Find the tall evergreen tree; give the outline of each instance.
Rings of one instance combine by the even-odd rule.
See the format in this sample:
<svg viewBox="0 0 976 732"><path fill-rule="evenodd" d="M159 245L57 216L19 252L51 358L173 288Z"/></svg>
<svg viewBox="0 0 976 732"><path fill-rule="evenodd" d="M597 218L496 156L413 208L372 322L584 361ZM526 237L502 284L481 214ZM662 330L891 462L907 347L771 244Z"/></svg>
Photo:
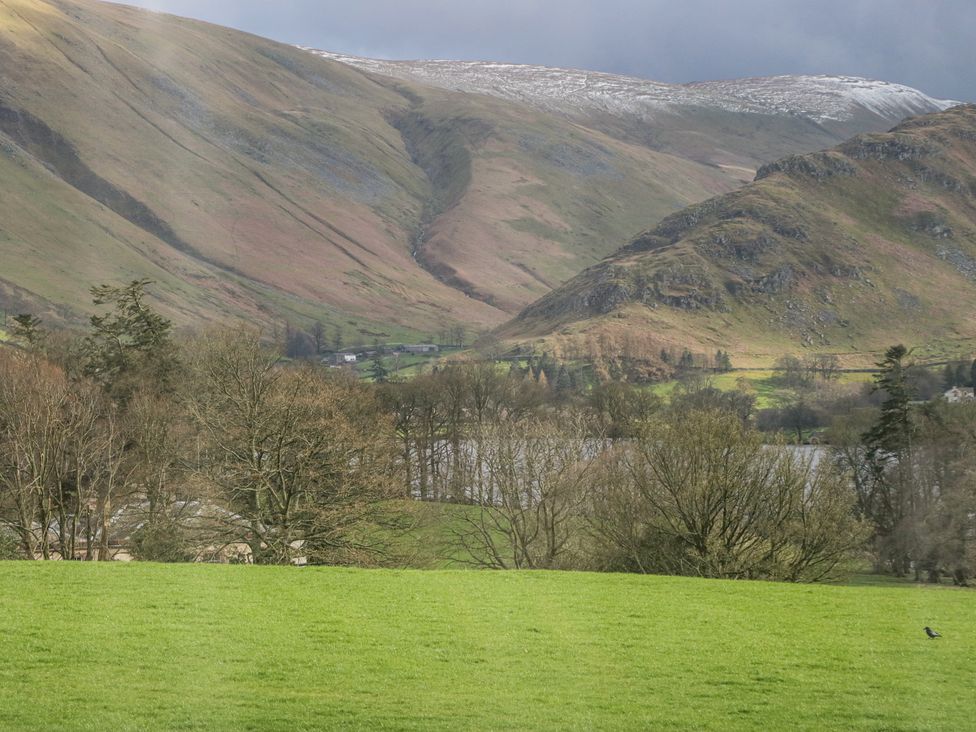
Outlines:
<svg viewBox="0 0 976 732"><path fill-rule="evenodd" d="M42 321L32 314L18 314L13 319L14 324L12 334L15 339L23 344L29 349L33 349L40 344L44 337L44 333L41 327Z"/></svg>
<svg viewBox="0 0 976 732"><path fill-rule="evenodd" d="M716 352L715 359L715 369L720 372L728 372L732 370L732 363L729 354L720 349Z"/></svg>
<svg viewBox="0 0 976 732"><path fill-rule="evenodd" d="M554 385L556 393L561 396L565 396L569 394L573 391L573 382L570 374L565 365L560 365L556 377Z"/></svg>
<svg viewBox="0 0 976 732"><path fill-rule="evenodd" d="M377 350L372 357L369 372L375 383L386 383L389 379L389 369L384 365L381 353Z"/></svg>
<svg viewBox="0 0 976 732"><path fill-rule="evenodd" d="M111 305L112 309L107 313L90 316L91 332L84 342L85 372L115 397L125 400L134 388L133 381L143 377L158 389L168 391L177 364L171 337L171 322L153 310L145 301L146 287L152 283L149 279L133 280L125 287L99 286L91 288L94 305Z"/></svg>
<svg viewBox="0 0 976 732"><path fill-rule="evenodd" d="M864 436L865 443L872 452L899 453L908 447L910 442L910 403L913 397L913 389L910 381L907 377L907 365L905 361L910 353L906 347L900 344L887 349L883 360L877 364L881 370L875 378L874 392L882 392L885 396L878 422Z"/></svg>
<svg viewBox="0 0 976 732"><path fill-rule="evenodd" d="M918 506L913 459L913 430L911 410L913 387L908 377L906 360L910 352L901 344L889 348L879 366L881 370L875 378L875 390L885 394L877 423L862 436L868 473L858 490L859 512L874 523L876 544L879 556L897 574L902 575L908 572L918 558L917 510Z"/></svg>

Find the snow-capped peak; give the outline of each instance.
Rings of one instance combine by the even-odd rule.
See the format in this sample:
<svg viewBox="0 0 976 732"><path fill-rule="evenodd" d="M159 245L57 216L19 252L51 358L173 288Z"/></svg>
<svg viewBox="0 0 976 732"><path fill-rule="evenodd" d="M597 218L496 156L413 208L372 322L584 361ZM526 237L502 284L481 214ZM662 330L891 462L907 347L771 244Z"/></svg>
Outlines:
<svg viewBox="0 0 976 732"><path fill-rule="evenodd" d="M717 108L725 111L808 117L819 122L848 120L864 110L895 122L906 116L943 110L959 102L932 98L920 91L903 85L851 76L778 76L678 84L669 84L633 77L591 71L494 62L434 60L396 61L358 57L305 48L314 54L370 72L461 92L485 94L530 104L547 110L571 114L604 113L651 118L655 113L689 106Z"/></svg>

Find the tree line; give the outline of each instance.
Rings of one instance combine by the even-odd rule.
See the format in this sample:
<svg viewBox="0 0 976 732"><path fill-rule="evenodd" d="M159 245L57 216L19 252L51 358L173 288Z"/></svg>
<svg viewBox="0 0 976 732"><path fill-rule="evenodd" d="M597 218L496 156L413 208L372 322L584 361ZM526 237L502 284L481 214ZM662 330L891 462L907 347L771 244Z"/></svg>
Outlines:
<svg viewBox="0 0 976 732"><path fill-rule="evenodd" d="M36 318L19 318L14 332L25 348L0 350L0 520L8 554L34 558L108 559L114 554L113 535L124 534L125 550L137 558L166 561L213 558L229 551L260 563L284 563L299 553L317 562L346 562L371 551L363 523L384 520L379 514L391 493L393 466L387 443L388 422L373 391L349 377L306 365L282 368L279 354L263 345L258 334L242 329L175 342L169 323L145 304L145 280L121 288L95 288L94 301L111 309L92 317L89 335L81 339L42 332Z"/></svg>
<svg viewBox="0 0 976 732"><path fill-rule="evenodd" d="M665 401L646 389L615 382L570 389L567 369L543 358L522 366L456 360L408 381L368 383L315 363L287 361L256 332L242 328L176 339L170 323L146 304L146 280L92 290L98 308L84 337L46 331L36 317L18 316L14 334L20 348L0 348L0 555L23 558L104 560L123 552L143 560L396 565L410 562L398 552L398 537L411 531L418 502L449 503L437 532L445 557L483 568L581 569L807 581L829 579L869 557L885 571L951 577L963 584L974 571L973 440L976 415L970 405L916 405L905 377L907 352L889 352L878 380L879 408L838 414L832 426L837 446L816 452L791 450L780 436L758 430L754 397L691 380Z"/></svg>

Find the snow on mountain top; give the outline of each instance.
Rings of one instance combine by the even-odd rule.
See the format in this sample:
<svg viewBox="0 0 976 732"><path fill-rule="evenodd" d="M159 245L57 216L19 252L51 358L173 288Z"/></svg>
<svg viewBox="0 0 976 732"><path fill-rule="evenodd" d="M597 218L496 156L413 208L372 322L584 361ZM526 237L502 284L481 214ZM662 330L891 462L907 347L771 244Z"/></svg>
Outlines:
<svg viewBox="0 0 976 732"><path fill-rule="evenodd" d="M852 76L780 76L674 84L591 71L505 63L437 60L417 61L395 61L358 57L305 48L314 54L374 73L422 83L455 91L484 94L527 103L547 110L573 114L599 112L648 118L659 112L686 106L705 106L733 112L802 116L821 122L849 120L862 109L896 122L906 116L943 110L959 102L935 99L911 87Z"/></svg>
<svg viewBox="0 0 976 732"><path fill-rule="evenodd" d="M731 81L698 82L682 86L725 98L757 103L764 111L805 116L821 121L830 120L842 121L850 119L859 107L879 116L896 120L912 115L944 110L959 103L952 100L935 99L914 88L898 84L852 76L785 76L778 76L740 79Z"/></svg>

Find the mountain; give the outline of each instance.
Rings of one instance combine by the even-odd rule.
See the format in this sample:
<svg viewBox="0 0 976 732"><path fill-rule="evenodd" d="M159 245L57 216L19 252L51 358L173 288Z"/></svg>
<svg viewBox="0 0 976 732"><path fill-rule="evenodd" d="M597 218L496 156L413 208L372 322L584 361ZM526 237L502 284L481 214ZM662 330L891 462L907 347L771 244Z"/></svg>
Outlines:
<svg viewBox="0 0 976 732"><path fill-rule="evenodd" d="M737 188L777 151L795 152L831 144L838 133L829 124L773 108L676 107L654 118L605 112L576 115L524 100L467 92L376 73L231 29L95 0L0 0L0 307L7 311L31 310L50 320L81 322L89 306L88 286L149 276L159 307L180 325L246 320L267 327L284 321L306 328L317 320L358 340L426 337L451 324L480 329L498 325L643 229L687 205ZM901 115L904 108L877 103L872 113L860 111L842 124L873 130L885 114Z"/></svg>
<svg viewBox="0 0 976 732"><path fill-rule="evenodd" d="M756 167L787 154L812 151L840 142L858 132L883 131L909 116L943 110L959 102L932 98L913 88L887 82L848 76L782 76L674 84L592 71L491 62L426 60L398 61L365 58L309 49L312 53L378 74L453 91L480 94L522 103L549 113L561 115L621 138L712 165L752 178Z"/></svg>
<svg viewBox="0 0 976 732"><path fill-rule="evenodd" d="M608 252L608 246L677 208L739 185L723 171L626 142L514 103L421 87L364 73L284 45L224 28L113 4L70 0L4 0L0 6L0 172L5 186L0 205L0 305L7 310L33 310L50 319L81 320L91 284L150 276L164 311L181 324L242 318L265 325L286 320L308 327L314 319L358 333L362 339L419 336L458 322L477 329L496 324Z"/></svg>
<svg viewBox="0 0 976 732"><path fill-rule="evenodd" d="M264 325L285 319L308 324L313 318L379 335L388 330L430 327L446 318L477 324L498 320L494 310L442 283L416 264L409 245L432 186L412 159L400 131L390 123L390 115L411 107L403 96L344 66L321 61L287 46L214 26L112 4L92 2L6 0L0 4L0 171L5 192L0 201L0 296L6 309L29 309L71 320L88 307L88 286L145 276L154 279L160 306L181 324L241 318Z"/></svg>
<svg viewBox="0 0 976 732"><path fill-rule="evenodd" d="M850 363L867 363L885 346L902 341L930 353L972 353L976 339L976 105L960 105L948 110L908 119L887 133L860 135L828 151L784 158L760 169L754 183L675 213L612 255L530 306L498 332L506 340L564 354L626 353L650 372L668 370L660 355L663 350L712 353L721 347L740 365L769 365L778 355L804 350L837 353Z"/></svg>

